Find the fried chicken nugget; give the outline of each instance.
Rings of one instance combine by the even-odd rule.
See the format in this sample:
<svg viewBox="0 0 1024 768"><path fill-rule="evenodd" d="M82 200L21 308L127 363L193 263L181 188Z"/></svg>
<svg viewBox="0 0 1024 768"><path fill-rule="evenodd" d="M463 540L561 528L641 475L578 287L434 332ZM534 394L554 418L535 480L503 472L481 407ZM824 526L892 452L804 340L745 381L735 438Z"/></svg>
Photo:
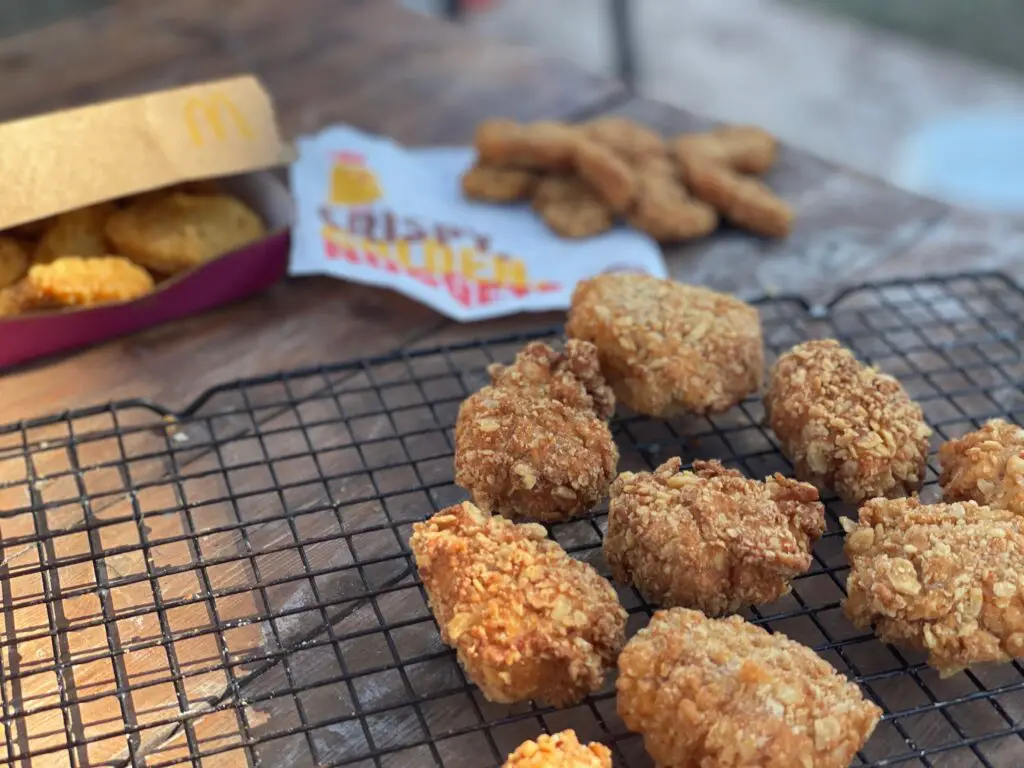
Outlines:
<svg viewBox="0 0 1024 768"><path fill-rule="evenodd" d="M656 612L649 625L632 638L619 657L617 710L627 728L643 735L647 751L660 768L845 768L873 731L882 710L864 699L858 687L836 672L829 663L804 646L780 634L771 634L737 616L712 620L695 611L677 608Z"/></svg>
<svg viewBox="0 0 1024 768"><path fill-rule="evenodd" d="M763 374L762 328L758 311L741 300L702 288L635 274L610 274L579 282L574 292L566 330L569 337L591 341L597 346L601 369L619 399L637 412L662 417L682 412L707 413L724 411L758 390Z"/></svg>
<svg viewBox="0 0 1024 768"><path fill-rule="evenodd" d="M614 408L614 397L599 371L596 350L587 342L569 341L564 354L559 353L538 341L525 346L511 366L492 366L489 370L493 383L470 396L460 407L455 430L455 483L467 490L480 508L510 517L559 522L589 511L605 497L617 467L618 451L606 422Z"/></svg>
<svg viewBox="0 0 1024 768"><path fill-rule="evenodd" d="M651 157L639 164L637 172L637 189L635 203L627 218L630 225L662 243L683 241L705 236L714 231L718 225L718 215L711 206L689 195L677 176L674 168L665 157Z"/></svg>
<svg viewBox="0 0 1024 768"><path fill-rule="evenodd" d="M152 276L144 269L125 258L117 256L87 257L68 256L60 258L48 264L37 264L30 268L26 280L27 302L32 308L86 306L136 299L151 292L155 286Z"/></svg>
<svg viewBox="0 0 1024 768"><path fill-rule="evenodd" d="M543 121L529 124L521 124L505 119L492 119L481 122L476 129L474 143L481 162L489 165L547 171L570 171L574 166L575 149L581 135L576 129L563 123Z"/></svg>
<svg viewBox="0 0 1024 768"><path fill-rule="evenodd" d="M873 626L877 635L886 642L906 645L928 652L928 662L944 678L979 662L1005 662L1024 655L1024 521L1010 510L998 510L971 502L926 505L915 499L873 499L859 509L859 524L845 518L841 521L847 533L845 549L851 568L847 583L846 614L859 629Z"/></svg>
<svg viewBox="0 0 1024 768"><path fill-rule="evenodd" d="M604 552L615 580L634 585L647 600L668 607L680 606L699 609L712 616L735 611L744 605L771 603L790 591L790 579L811 567L811 547L824 531L824 510L815 487L776 474L762 482L749 479L715 461L694 461L693 471L680 471L681 460L673 457L652 472L622 473L612 484Z"/></svg>
<svg viewBox="0 0 1024 768"><path fill-rule="evenodd" d="M117 209L113 203L103 203L96 205L59 214L50 221L32 255L32 259L35 264L48 264L59 258L67 256L90 257L107 255L111 250L107 244L104 232L104 228L109 218Z"/></svg>
<svg viewBox="0 0 1024 768"><path fill-rule="evenodd" d="M856 503L878 496L893 498L917 492L923 484L930 432L921 410L896 379L860 362L834 339L807 341L781 355L772 369L764 402L767 421L777 436L783 452L794 463L797 476L824 489L832 489L847 502Z"/></svg>
<svg viewBox="0 0 1024 768"><path fill-rule="evenodd" d="M778 143L774 136L759 127L742 125L724 127L705 133L680 134L672 142L672 148L680 162L685 164L693 158L703 158L741 173L750 174L762 174L771 168L777 157Z"/></svg>
<svg viewBox="0 0 1024 768"><path fill-rule="evenodd" d="M516 202L530 199L538 180L537 175L533 172L517 169L486 165L477 163L464 173L460 180L463 194L470 199L496 203Z"/></svg>
<svg viewBox="0 0 1024 768"><path fill-rule="evenodd" d="M266 229L259 216L238 199L228 195L193 195L181 193L170 194L139 200L111 215L106 224L106 234L117 250L137 263L161 274L172 275L202 264L264 236Z"/></svg>
<svg viewBox="0 0 1024 768"><path fill-rule="evenodd" d="M13 317L21 314L28 308L26 300L25 281L22 281L0 289L0 318Z"/></svg>
<svg viewBox="0 0 1024 768"><path fill-rule="evenodd" d="M575 166L580 178L590 186L614 213L623 213L629 208L635 197L637 186L637 178L634 169L614 152L598 143L587 140L582 140L577 144L575 156Z"/></svg>
<svg viewBox="0 0 1024 768"><path fill-rule="evenodd" d="M582 123L579 127L581 134L588 139L610 149L630 164L636 164L648 157L666 156L666 143L660 134L637 122L620 116L605 116Z"/></svg>
<svg viewBox="0 0 1024 768"><path fill-rule="evenodd" d="M625 640L626 615L612 586L590 565L573 559L536 524L516 524L498 516L489 516L467 501L414 525L410 546L443 641L455 649L462 667L490 702L507 703L533 700L554 706L568 706L601 687Z"/></svg>
<svg viewBox="0 0 1024 768"><path fill-rule="evenodd" d="M553 735L543 734L535 740L527 740L509 755L502 768L612 768L611 752L607 747L595 742L585 745L580 743L574 730L568 729Z"/></svg>
<svg viewBox="0 0 1024 768"><path fill-rule="evenodd" d="M947 441L939 449L938 456L941 467L940 484L947 502L970 501L1000 509L1005 509L1019 515L1024 515L1024 428L1001 419L994 419L986 423L983 427L960 438Z"/></svg>
<svg viewBox="0 0 1024 768"><path fill-rule="evenodd" d="M780 198L766 185L759 180L738 174L724 166L701 158L695 158L685 163L684 180L693 194L713 207L724 217L737 226L765 237L779 238L787 236L791 231L794 215L792 208Z"/></svg>
<svg viewBox="0 0 1024 768"><path fill-rule="evenodd" d="M576 177L555 175L541 179L535 191L532 206L551 230L560 236L576 239L595 236L611 229L614 224L614 215L610 208L589 185Z"/></svg>
<svg viewBox="0 0 1024 768"><path fill-rule="evenodd" d="M30 262L28 254L20 242L12 238L0 235L0 289L7 288L21 279L27 271Z"/></svg>

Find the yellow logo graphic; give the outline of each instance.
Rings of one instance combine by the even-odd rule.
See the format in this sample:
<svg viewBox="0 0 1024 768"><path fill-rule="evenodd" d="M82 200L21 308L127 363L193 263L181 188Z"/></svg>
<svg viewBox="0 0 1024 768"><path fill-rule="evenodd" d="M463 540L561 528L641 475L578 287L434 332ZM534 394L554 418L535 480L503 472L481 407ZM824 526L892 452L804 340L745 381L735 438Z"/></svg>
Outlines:
<svg viewBox="0 0 1024 768"><path fill-rule="evenodd" d="M331 173L329 196L331 204L350 206L371 204L383 196L378 180L371 170L366 167L364 158L357 154L348 152L339 152L334 155Z"/></svg>
<svg viewBox="0 0 1024 768"><path fill-rule="evenodd" d="M223 141L228 137L231 123L239 135L246 139L254 139L255 133L243 113L230 98L220 93L214 93L204 97L199 96L190 98L185 104L184 115L192 143L199 148L205 144L207 132L202 129L204 125L208 127L214 141Z"/></svg>

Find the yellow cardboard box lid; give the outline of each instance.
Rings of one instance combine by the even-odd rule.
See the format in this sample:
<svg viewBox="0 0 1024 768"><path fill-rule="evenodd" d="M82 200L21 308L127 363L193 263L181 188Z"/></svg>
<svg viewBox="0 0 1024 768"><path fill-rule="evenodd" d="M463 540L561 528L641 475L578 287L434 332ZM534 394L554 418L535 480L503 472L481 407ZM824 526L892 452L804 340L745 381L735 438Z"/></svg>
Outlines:
<svg viewBox="0 0 1024 768"><path fill-rule="evenodd" d="M0 176L5 180L0 191L0 228L6 228L84 206L185 181L227 176L286 164L292 151L281 141L270 97L255 77L243 76L147 94L0 124Z"/></svg>

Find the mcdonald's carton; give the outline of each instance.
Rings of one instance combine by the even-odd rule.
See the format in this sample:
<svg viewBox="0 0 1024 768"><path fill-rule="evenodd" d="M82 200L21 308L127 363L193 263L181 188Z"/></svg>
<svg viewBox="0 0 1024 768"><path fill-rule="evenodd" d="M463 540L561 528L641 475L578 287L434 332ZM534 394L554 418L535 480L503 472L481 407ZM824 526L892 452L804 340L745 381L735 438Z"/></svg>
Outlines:
<svg viewBox="0 0 1024 768"><path fill-rule="evenodd" d="M292 150L280 137L271 100L257 79L245 76L158 92L0 124L0 160L5 182L0 193L0 368L85 346L233 301L267 288L286 274L293 205L286 186L273 170L289 162ZM154 200L174 198L175 202L216 199L227 210L241 209L250 221L249 239L220 237L224 252L192 247L204 225L184 216L159 222L172 236L162 252L163 261L149 261L114 244L109 217L87 231L74 228L96 211L107 217ZM74 256L74 269L61 271L57 279L73 282L41 300L37 284ZM143 287L123 298L128 285Z"/></svg>

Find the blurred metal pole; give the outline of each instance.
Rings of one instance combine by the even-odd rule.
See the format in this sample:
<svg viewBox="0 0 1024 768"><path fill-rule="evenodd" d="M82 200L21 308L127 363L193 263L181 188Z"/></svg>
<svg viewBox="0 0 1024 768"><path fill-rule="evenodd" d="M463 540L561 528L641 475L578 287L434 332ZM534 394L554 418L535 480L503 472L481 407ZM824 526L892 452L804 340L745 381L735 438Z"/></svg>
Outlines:
<svg viewBox="0 0 1024 768"><path fill-rule="evenodd" d="M617 73L619 78L630 92L635 91L636 79L636 59L631 11L632 9L630 0L611 0L611 9L613 32L616 48L615 52Z"/></svg>

